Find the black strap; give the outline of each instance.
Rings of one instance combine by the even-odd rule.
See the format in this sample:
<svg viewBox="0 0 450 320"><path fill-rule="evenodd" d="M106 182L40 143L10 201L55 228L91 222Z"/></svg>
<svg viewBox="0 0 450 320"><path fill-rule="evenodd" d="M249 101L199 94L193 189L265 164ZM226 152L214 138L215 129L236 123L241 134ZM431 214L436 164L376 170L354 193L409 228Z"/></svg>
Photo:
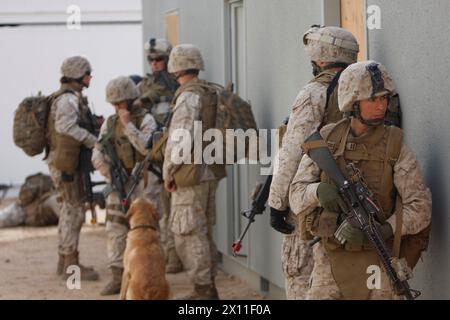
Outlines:
<svg viewBox="0 0 450 320"><path fill-rule="evenodd" d="M327 89L326 103L325 108L325 115L328 108L330 98L337 86L341 75L343 70L342 70L338 72L337 73L332 80L329 85ZM324 126L325 122L323 120L318 129L320 132L320 129Z"/></svg>
<svg viewBox="0 0 450 320"><path fill-rule="evenodd" d="M149 229L153 229L154 231L158 231L157 227L156 227L153 225L138 225L133 227L129 230L130 232L137 229L144 229L148 228Z"/></svg>

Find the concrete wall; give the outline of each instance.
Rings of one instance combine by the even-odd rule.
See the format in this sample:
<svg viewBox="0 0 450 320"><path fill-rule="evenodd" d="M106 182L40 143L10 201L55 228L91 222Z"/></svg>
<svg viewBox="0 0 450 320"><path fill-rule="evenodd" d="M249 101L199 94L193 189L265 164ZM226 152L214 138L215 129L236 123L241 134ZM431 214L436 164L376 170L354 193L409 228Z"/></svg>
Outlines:
<svg viewBox="0 0 450 320"><path fill-rule="evenodd" d="M390 1L386 0L368 0L366 5L378 5L381 10L381 29L368 31L369 47L369 57L386 65L395 80L401 99L404 117L405 142L416 152L427 183L431 188L433 195L433 226L430 246L423 263L420 261L413 284L423 291L423 297L430 299L450 299L450 278L448 274L450 255L450 240L448 231L450 220L449 213L450 173L447 166L450 162L450 143L448 139L450 135L449 114L450 92L448 88L450 73L450 51L448 15L450 11L450 2L443 0L428 1L422 0L409 1L405 0Z"/></svg>
<svg viewBox="0 0 450 320"><path fill-rule="evenodd" d="M447 110L450 99L450 92L447 88L450 60L448 36L450 27L447 23L447 14L450 10L450 2L443 0L427 1L423 0L409 1L367 0L367 6L378 5L381 10L381 30L368 30L368 56L385 64L392 74L398 88L404 113L404 125L406 142L417 154L427 182L433 193L433 232L429 250L417 267L413 286L422 290L424 298L450 298L450 282L447 272L450 263L448 226L449 222L448 212L449 174L444 163L450 163L450 144L447 140L449 133ZM251 102L260 128L276 128L290 110L290 106L298 91L311 77L311 69L300 42L301 34L313 23L324 23L335 26L339 20L339 0L312 1L286 0L281 1L259 0L244 0L246 25L246 71L247 75L246 96ZM227 2L222 0L190 0L189 4L180 0L143 1L144 40L151 36L164 36L164 13L179 8L180 18L180 42L191 42L197 44L204 52L207 70L202 76L207 79L224 83L229 79L225 22ZM216 235L219 250L226 255L224 265L233 270L238 266L245 267L248 271L245 275L258 285L249 274L257 274L279 288L285 286L281 271L280 252L282 237L269 228L268 214L257 218L244 245L248 250L248 258L230 258L229 246L233 240L230 230L231 216L229 188L224 182L218 194L218 217ZM256 168L250 168L248 185L253 185L256 180L262 180Z"/></svg>
<svg viewBox="0 0 450 320"><path fill-rule="evenodd" d="M311 68L301 43L301 36L308 27L322 22L322 1L294 0L273 1L265 0L244 0L246 36L246 98L251 101L259 128L277 128L284 118L290 113L291 105L299 90L311 77ZM228 1L220 0L155 0L143 2L143 26L144 42L151 37L164 37L164 14L176 9L179 13L180 25L180 43L194 43L200 47L205 59L206 71L200 75L209 81L216 81L223 84L230 80L228 56L227 27L226 23ZM266 279L279 288L284 288L284 280L281 270L280 252L282 237L269 227L269 215L267 214L257 217L244 244L248 253L248 258L237 258L227 257L227 266L230 259L237 265L243 266L262 276L263 288ZM215 236L220 253L230 256L230 246L234 239L231 230L233 212L230 203L230 185L223 181L217 194L218 210ZM258 168L253 167L249 169L249 186L253 187L256 181L263 181L266 177L260 177ZM259 286L257 278L254 286Z"/></svg>

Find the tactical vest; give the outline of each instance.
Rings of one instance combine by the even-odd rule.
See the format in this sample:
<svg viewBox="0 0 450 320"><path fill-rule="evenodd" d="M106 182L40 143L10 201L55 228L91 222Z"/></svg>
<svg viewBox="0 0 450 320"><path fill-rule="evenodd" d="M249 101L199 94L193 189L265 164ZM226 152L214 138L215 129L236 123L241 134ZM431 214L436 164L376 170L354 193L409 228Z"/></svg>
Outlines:
<svg viewBox="0 0 450 320"><path fill-rule="evenodd" d="M115 155L120 162L123 168L130 174L137 162L142 161L145 156L136 150L127 137L124 132L124 127L117 115L112 115L107 120L107 133L102 138L102 143L112 143L114 147ZM145 116L149 112L145 109L133 106L130 111L130 121L139 129Z"/></svg>
<svg viewBox="0 0 450 320"><path fill-rule="evenodd" d="M78 166L80 149L82 143L76 140L70 136L58 133L55 128L55 120L54 118L56 111L55 109L55 113L51 113L47 124L48 128L47 132L48 146L49 150L53 152L52 165L57 169L68 174L73 174ZM86 128L91 124L91 113L88 106L87 98L78 96L75 90L69 84L62 84L60 90L53 94L54 100L63 94L67 93L76 95L79 103L78 108L79 113L78 126Z"/></svg>
<svg viewBox="0 0 450 320"><path fill-rule="evenodd" d="M179 85L173 77L164 70L156 75L149 75L141 81L138 87L140 92L140 98L145 108L146 108L150 111L157 122L158 126L163 127L167 125L167 121L170 113L170 104Z"/></svg>
<svg viewBox="0 0 450 320"><path fill-rule="evenodd" d="M368 133L358 137L352 136L350 132L350 119L344 119L336 124L325 127L321 132L336 160L341 171L345 174L347 164L351 162L362 172L365 182L370 190L374 193L374 197L382 211L381 224L394 214L397 194L393 180L394 173L393 168L398 159L402 143L402 130L393 126L379 126L370 128ZM333 275L342 293L346 299L365 299L369 297L370 291L367 287L367 280L369 276L366 269L372 265L382 266L377 254L373 247L354 247L347 243L344 247L331 238L323 240L324 247L327 251ZM332 183L328 176L322 172L320 181Z"/></svg>
<svg viewBox="0 0 450 320"><path fill-rule="evenodd" d="M215 127L217 104L217 96L216 91L211 88L210 90L198 84L208 85L206 81L197 78L179 87L177 91L176 91L172 109L176 104L177 98L184 92L193 92L200 96L202 106L199 119L195 119L195 121L202 121L202 136L207 130ZM194 160L192 154L192 163L183 165L178 169L174 175L175 183L179 186L186 186L198 184L200 180L204 165L193 164ZM206 166L213 172L216 179L220 180L226 176L225 164L214 164ZM208 144L208 142L203 142L202 151Z"/></svg>

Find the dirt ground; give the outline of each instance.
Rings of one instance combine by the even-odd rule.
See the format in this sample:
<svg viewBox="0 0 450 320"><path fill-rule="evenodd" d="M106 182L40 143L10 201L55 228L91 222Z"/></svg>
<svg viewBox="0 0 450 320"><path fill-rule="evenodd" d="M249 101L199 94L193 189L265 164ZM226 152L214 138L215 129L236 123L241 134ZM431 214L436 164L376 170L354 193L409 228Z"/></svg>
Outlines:
<svg viewBox="0 0 450 320"><path fill-rule="evenodd" d="M103 225L92 226L87 224L83 226L80 244L80 262L86 265L94 266L100 275L100 280L95 282L85 281L81 283L81 289L68 289L65 281L56 276L57 248L57 227L20 227L0 229L0 299L27 299L37 300L56 299L111 300L118 299L118 295L105 297L100 296L99 293L109 280L109 272L106 266L106 239ZM220 272L216 279L217 288L221 299L241 300L254 300L263 298L248 287L246 283L230 275ZM167 275L174 298L188 293L191 288L187 275L185 272L174 275ZM3 202L1 208L7 203Z"/></svg>

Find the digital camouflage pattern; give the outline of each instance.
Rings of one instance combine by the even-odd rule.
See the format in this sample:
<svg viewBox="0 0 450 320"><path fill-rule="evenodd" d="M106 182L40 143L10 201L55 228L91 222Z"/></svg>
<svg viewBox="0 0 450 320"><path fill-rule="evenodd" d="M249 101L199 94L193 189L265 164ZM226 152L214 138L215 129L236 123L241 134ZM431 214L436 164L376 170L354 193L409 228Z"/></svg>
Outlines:
<svg viewBox="0 0 450 320"><path fill-rule="evenodd" d="M305 46L305 51L313 62L331 62L338 63L336 62L351 64L357 61L357 57L359 50L359 46L355 37L347 30L337 27L312 27L303 35L303 42Z"/></svg>
<svg viewBox="0 0 450 320"><path fill-rule="evenodd" d="M168 70L170 73L174 73L185 70L194 69L200 70L204 71L204 62L200 50L195 46L191 44L182 44L173 48L169 57Z"/></svg>
<svg viewBox="0 0 450 320"><path fill-rule="evenodd" d="M194 284L201 285L210 285L217 273L217 251L215 243L213 239L212 229L216 220L216 210L215 195L217 188L217 181L205 181L198 185L184 188L180 188L173 192L171 198L171 205L170 228L174 235L176 251L188 273L191 280Z"/></svg>

